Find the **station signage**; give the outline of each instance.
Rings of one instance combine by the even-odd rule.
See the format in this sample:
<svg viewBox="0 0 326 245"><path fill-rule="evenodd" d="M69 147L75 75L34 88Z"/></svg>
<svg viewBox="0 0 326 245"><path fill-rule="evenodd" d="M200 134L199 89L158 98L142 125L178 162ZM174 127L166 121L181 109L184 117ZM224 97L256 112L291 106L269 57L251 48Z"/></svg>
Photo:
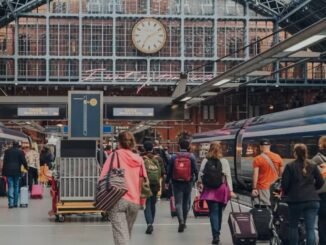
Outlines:
<svg viewBox="0 0 326 245"><path fill-rule="evenodd" d="M154 108L113 108L113 116L116 117L154 117Z"/></svg>
<svg viewBox="0 0 326 245"><path fill-rule="evenodd" d="M102 138L103 132L103 91L69 91L68 96L68 138L71 140L97 140Z"/></svg>
<svg viewBox="0 0 326 245"><path fill-rule="evenodd" d="M46 117L51 116L59 116L59 108L55 107L18 107L17 110L17 115L23 117L38 117L42 116Z"/></svg>

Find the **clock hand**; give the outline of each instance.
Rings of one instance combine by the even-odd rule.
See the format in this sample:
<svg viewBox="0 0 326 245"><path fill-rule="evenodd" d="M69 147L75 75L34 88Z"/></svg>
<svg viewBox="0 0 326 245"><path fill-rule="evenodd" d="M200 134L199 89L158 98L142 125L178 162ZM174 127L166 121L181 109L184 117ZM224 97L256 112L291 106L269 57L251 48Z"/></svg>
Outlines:
<svg viewBox="0 0 326 245"><path fill-rule="evenodd" d="M146 37L145 41L143 43L143 47L144 47L148 40L154 36L156 34L160 32L155 32L153 33L152 33Z"/></svg>

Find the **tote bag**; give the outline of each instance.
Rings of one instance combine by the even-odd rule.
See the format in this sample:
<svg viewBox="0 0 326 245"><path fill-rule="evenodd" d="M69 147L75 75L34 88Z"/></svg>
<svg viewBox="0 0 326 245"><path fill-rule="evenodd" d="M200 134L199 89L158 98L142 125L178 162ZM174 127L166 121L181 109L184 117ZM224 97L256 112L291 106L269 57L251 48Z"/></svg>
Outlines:
<svg viewBox="0 0 326 245"><path fill-rule="evenodd" d="M113 207L128 191L126 186L125 179L125 174L124 169L121 169L120 164L118 153L114 152L111 159L110 166L109 170L107 174L103 179L98 182L97 187L97 191L95 197L95 207L99 210L110 211ZM117 158L117 166L115 169L113 166L115 155Z"/></svg>

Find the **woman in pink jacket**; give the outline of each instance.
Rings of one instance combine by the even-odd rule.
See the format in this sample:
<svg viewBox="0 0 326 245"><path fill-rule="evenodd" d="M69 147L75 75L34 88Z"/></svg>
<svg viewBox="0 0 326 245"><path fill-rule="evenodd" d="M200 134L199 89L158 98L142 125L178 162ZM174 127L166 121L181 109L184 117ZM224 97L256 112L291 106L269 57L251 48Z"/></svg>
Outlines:
<svg viewBox="0 0 326 245"><path fill-rule="evenodd" d="M119 158L121 168L125 170L125 179L128 192L123 197L108 213L112 226L114 241L115 245L127 245L130 241L132 228L137 217L138 211L140 209L141 201L141 187L143 178L147 178L147 174L144 165L143 159L138 155L132 152L132 151L136 145L134 137L132 133L126 131L119 134L118 139L119 143L119 147L116 151L117 157L115 158L114 161L113 166L117 166L117 158ZM110 154L103 167L101 174L100 179L104 178L108 171L113 154Z"/></svg>

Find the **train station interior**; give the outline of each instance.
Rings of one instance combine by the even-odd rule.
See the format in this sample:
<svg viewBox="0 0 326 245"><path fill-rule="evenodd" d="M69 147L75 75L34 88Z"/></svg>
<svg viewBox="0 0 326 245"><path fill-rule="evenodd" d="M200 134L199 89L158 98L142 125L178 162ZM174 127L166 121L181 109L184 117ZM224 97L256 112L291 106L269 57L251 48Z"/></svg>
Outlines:
<svg viewBox="0 0 326 245"><path fill-rule="evenodd" d="M322 169L326 162L326 142L323 150L321 142L326 133L326 0L0 0L0 241L4 244L112 244L119 245L144 244L260 244L285 245L294 243L282 241L280 221L276 222L274 210L268 239L259 239L259 235L247 243L236 240L231 227L230 217L234 211L249 212L254 205L253 194L257 187L255 159L260 156L264 145L270 146L270 150L282 158L278 176L281 184L282 170L298 156L292 153L299 143L306 146L306 159L312 159L319 154L324 154L317 168L326 182L326 175ZM100 173L122 146L120 135L129 132L135 137L134 154L144 158L149 141L154 153L159 155L163 162L159 189L156 193L156 217L149 237L145 203L139 212L133 228L131 238L126 242L116 240L114 217L96 206ZM211 210L203 213L196 213L195 204L203 195L197 175L214 142L219 142L222 157L228 161L232 186L229 199L225 204L218 239L214 234L211 203L199 201L201 209ZM173 174L175 157L180 153L180 138L186 138L189 145L187 149L193 157L196 170L192 175L191 197L187 222L172 214L174 200ZM35 182L43 194L33 199L31 184L26 201L20 188L29 187L30 169L22 167L19 173L19 202L11 204L10 178L7 151L17 145L29 165L27 154L33 148L40 159L44 150L51 154L51 160L38 163ZM326 228L320 212L314 223L315 244L326 245L319 230ZM299 229L300 244L311 245L311 237ZM325 186L315 195L321 198L319 210L325 210ZM308 226L301 218L303 230ZM172 180L165 182L170 173Z"/></svg>

